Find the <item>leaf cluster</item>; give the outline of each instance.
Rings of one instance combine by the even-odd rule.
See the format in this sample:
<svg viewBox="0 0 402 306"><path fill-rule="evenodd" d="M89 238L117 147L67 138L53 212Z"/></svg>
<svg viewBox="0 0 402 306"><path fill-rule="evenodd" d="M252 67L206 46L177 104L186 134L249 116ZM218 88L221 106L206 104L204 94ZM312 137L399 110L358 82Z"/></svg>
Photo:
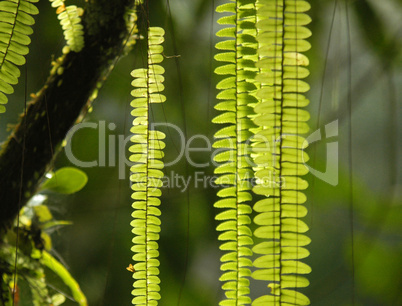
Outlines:
<svg viewBox="0 0 402 306"><path fill-rule="evenodd" d="M253 301L253 305L266 305L270 303L286 303L294 305L309 305L309 299L295 289L308 286L309 282L303 275L311 272L310 267L299 260L310 255L305 247L311 240L303 234L309 229L301 219L308 213L303 204L307 199L301 191L307 188L307 182L299 177L309 172L303 163L309 159L303 150L307 147L305 139L300 135L308 131L309 113L303 109L309 102L302 94L309 90L309 85L300 79L308 77L308 58L300 52L309 50L310 44L304 40L312 34L305 26L311 19L305 12L310 8L308 2L288 0L276 1L262 0L258 1L238 0L223 4L217 8L217 12L230 13L217 21L226 27L217 32L217 37L228 37L215 46L220 52L214 58L223 63L215 70L215 74L228 76L216 85L220 92L216 98L221 101L214 107L222 113L213 119L214 123L227 125L216 133L214 147L224 151L214 157L221 165L216 168L215 173L221 175L215 182L225 187L217 193L222 199L215 203L215 207L227 209L217 215L215 219L223 221L216 230L224 231L219 237L223 242L219 248L227 253L221 257L223 274L221 278L227 299L222 301L220 305L239 305L251 303L248 277L269 282L270 294L262 296ZM257 228L252 235L248 225L252 222L248 216L252 211L249 203L252 199L251 188L256 195L264 197L255 203L254 210L257 214L253 221ZM259 255L253 263L249 258L254 253ZM251 187L250 178L256 182ZM250 267L256 270L252 274Z"/></svg>
<svg viewBox="0 0 402 306"><path fill-rule="evenodd" d="M64 36L68 46L70 50L76 52L80 52L84 46L84 33L83 28L80 17L83 13L83 10L74 5L65 6L64 0L50 0L52 7L56 7L56 13L62 27Z"/></svg>
<svg viewBox="0 0 402 306"><path fill-rule="evenodd" d="M51 233L56 229L72 223L68 221L56 220L53 216L47 204L48 196L43 192L51 192L61 194L72 194L83 188L87 180L86 174L77 169L69 167L59 169L53 176L42 184L41 192L34 196L20 212L19 221L7 233L0 251L1 291L3 295L0 300L3 305L10 306L19 301L20 297L24 300L30 299L35 306L50 305L62 305L66 300L66 296L48 285L46 278L50 271L57 275L65 286L69 289L75 301L81 306L87 306L86 299L79 286L63 264L51 255L53 251ZM17 267L14 266L17 255Z"/></svg>
<svg viewBox="0 0 402 306"><path fill-rule="evenodd" d="M29 51L28 45L32 42L29 37L33 32L32 27L36 20L31 16L40 13L34 4L40 0L9 0L5 1L0 1L0 113L4 113L6 109L4 105L8 100L6 94L11 94L15 91L12 86L17 84L20 73L18 66L24 65L26 61L25 57Z"/></svg>

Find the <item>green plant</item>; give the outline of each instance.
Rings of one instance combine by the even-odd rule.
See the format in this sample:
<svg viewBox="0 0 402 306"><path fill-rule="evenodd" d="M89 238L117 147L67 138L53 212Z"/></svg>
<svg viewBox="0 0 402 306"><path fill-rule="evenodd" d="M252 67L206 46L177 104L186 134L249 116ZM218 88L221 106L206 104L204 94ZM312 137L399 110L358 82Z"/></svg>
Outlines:
<svg viewBox="0 0 402 306"><path fill-rule="evenodd" d="M2 242L0 252L0 266L2 277L0 284L0 302L5 306L18 304L20 300L25 301L30 300L33 305L59 305L65 302L65 296L47 284L47 279L53 275L57 275L79 305L83 306L87 305L87 301L78 284L63 265L49 253L52 249L51 233L64 226L71 225L71 221L55 220L48 206L54 199L55 194L72 194L82 189L88 181L85 173L75 168L66 167L60 169L54 173L47 173L48 179L42 184L39 193L34 197L22 208L13 228L7 231Z"/></svg>
<svg viewBox="0 0 402 306"><path fill-rule="evenodd" d="M62 27L64 35L67 45L72 51L77 52L81 51L84 46L84 36L83 27L81 21L80 15L82 15L82 9L74 5L65 6L63 0L50 0L52 7L56 7L56 13L58 14L58 18Z"/></svg>
<svg viewBox="0 0 402 306"><path fill-rule="evenodd" d="M0 84L0 104L6 104L7 100L6 94L12 94L13 90L12 86L17 84L20 72L17 66L25 65L25 58L24 56L28 54L29 50L28 46L31 41L28 35L33 34L32 26L34 23L34 18L30 15L35 15L40 13L34 4L39 0L27 1L0 1L0 14L1 18L0 25ZM5 112L5 107L0 105L0 113Z"/></svg>
<svg viewBox="0 0 402 306"><path fill-rule="evenodd" d="M221 305L237 305L250 303L247 277L251 275L249 267L253 266L258 269L252 274L253 278L268 281L272 293L256 299L252 305L265 305L269 303L309 305L309 298L293 289L308 286L308 280L298 274L308 274L311 270L309 266L299 261L310 253L303 247L311 242L304 234L309 228L300 218L306 216L307 211L303 205L307 198L299 191L307 188L307 182L298 177L307 173L307 169L302 163L308 158L302 152L306 146L304 138L298 136L309 131L306 122L309 118L309 113L301 109L309 103L303 95L310 87L300 79L308 76L308 70L302 66L308 66L308 59L300 53L309 49L309 45L304 39L310 36L310 32L304 26L311 21L305 13L310 7L306 1L235 1L218 7L217 12L229 12L233 15L223 17L217 22L232 26L219 31L217 35L231 38L217 44L217 48L227 52L217 54L217 60L230 63L218 67L214 72L230 76L218 84L219 93L217 98L225 100L214 107L225 112L214 119L214 123L231 123L231 125L217 132L214 147L227 150L215 156L215 160L224 163L215 170L217 174L225 173L216 182L231 186L218 192L218 196L225 197L214 206L228 209L215 218L223 221L218 227L218 231L223 231L218 240L228 241L221 245L221 250L230 251L221 258L223 274L221 280L226 282L223 286L227 299ZM251 249L259 256L253 263L247 258L253 255L248 245L254 246L249 227L251 208L246 202L252 200L250 179L255 176L250 170L250 148L254 153L256 186L252 190L257 194L266 197L255 204L254 209L258 214L253 221L259 226L254 232L254 239L262 239ZM253 145L249 148L252 130L255 134ZM259 127L254 127L252 121Z"/></svg>
<svg viewBox="0 0 402 306"><path fill-rule="evenodd" d="M158 243L161 223L159 217L162 213L157 206L161 204L160 200L163 174L164 141L165 133L150 129L150 122L151 104L164 102L167 98L160 93L164 88L163 67L159 65L163 60L161 44L164 40L164 29L156 27L149 27L147 38L147 68L133 70L131 74L134 78L132 84L135 88L130 94L135 98L131 103L133 109L130 115L134 116L131 141L133 144L129 150L132 154L129 159L135 163L130 169L131 173L133 207L134 211L132 215L134 219L131 223L134 236L132 249L135 254L132 259L135 261L133 278L135 279L133 292L134 298L132 303L136 305L154 305L160 299L158 247Z"/></svg>
<svg viewBox="0 0 402 306"><path fill-rule="evenodd" d="M127 43L127 37L124 34L118 35L117 33L127 33L133 30L134 34L137 28L132 27L134 15L127 14L130 5L125 6L130 1L124 2L124 10L120 9L120 2L116 4L116 9L109 6L107 1L94 1L86 5L82 23L85 30L85 45L81 52L75 52L72 49L61 58L54 61L54 67L45 89L33 96L38 109L28 107L25 122L23 118L13 137L8 140L1 155L3 159L0 163L0 178L1 187L8 191L0 195L0 203L5 203L4 201L18 203L10 210L1 210L1 223L10 226L10 211L12 211L11 215L15 216L19 208L35 193L40 181L37 179L44 175L53 166L51 161L55 152L59 151L57 147L61 144L68 129L61 126L72 126L84 104L84 114L87 108L91 109L87 101L92 101L97 96L98 90L105 77L108 76L111 68L116 62L115 59L119 56L123 46L129 46L138 36L132 36ZM356 177L349 185L354 185L355 207L351 209L358 212L352 222L355 224L355 231L350 233L342 222L347 218L345 203L348 203L348 187L343 185L336 189L325 187L316 182L312 189L314 194L308 196L309 201L304 204L293 204L298 208L295 210L291 207L293 203L283 203L283 206L288 205L281 214L289 214L289 218L296 217L299 220L307 211L303 207L305 204L310 209L307 221L311 230L309 233L313 242L309 249L311 253L310 257L303 260L313 268L313 272L309 277L313 285L305 289L301 288L308 283L305 278L300 277L302 273L291 273L288 275L293 287L307 295L314 303L328 303L343 304L351 301L351 294L349 290L351 288L350 272L348 271L350 262L347 254L350 248L347 240L351 236L355 238L356 260L359 260L361 269L356 270L356 289L351 291L356 294L356 300L370 305L370 303L387 304L384 301L392 304L392 296L394 297L399 279L386 269L381 269L385 279L385 275L394 281L388 283L377 279L378 288L387 288L386 290L368 290L372 280L367 275L376 275L379 254L386 254L387 262L392 263L395 268L398 262L392 254L397 254L392 242L397 232L397 216L394 221L382 221L388 225L381 237L381 250L387 250L382 252L377 249L365 260L357 246L369 236L365 234L363 224L374 224L373 221L370 222L370 214L384 216L386 211L396 211L389 207L381 206L378 203L381 201L387 204L388 200L381 198L376 203L365 186L358 186ZM269 124L277 124L276 112L283 113L264 107L264 103L274 98L267 95L272 94L268 88L282 87L279 85L282 82L281 71L277 71L277 75L268 75L266 77L269 80L264 83L263 77L254 78L257 73L264 73L264 60L258 57L256 52L247 53L248 51L257 50L256 44L265 43L262 40L256 41L251 27L254 27L253 15L256 11L251 3L240 2L239 13L243 16L240 18L242 25L245 27L237 45L235 44L242 51L234 55L235 65L242 66L235 79L236 81L241 73L247 73L247 78L240 86L245 91L237 92L248 100L243 106L244 113L234 116L229 113L233 112L230 102L232 99L228 90L217 97L222 98L222 103L216 107L223 110L223 115L214 120L231 126L215 134L225 141L217 142L218 150L229 148L230 154L227 151L215 156L215 159L221 162L237 163L235 168L232 165L220 166L217 171L222 172L221 183L229 183L233 187L241 183L247 187L243 198L248 200L240 203L239 212L246 223L251 222L248 228L245 226L234 228L236 230L239 229L241 240L250 244L253 231L253 239L257 244L260 238L258 236L264 237L265 241L268 236L276 237L277 231L268 231L269 227L262 223L272 214L275 220L277 210L276 203L284 199L279 188L264 188L263 184L259 184L253 188L262 195L254 195L249 181L251 179L253 170L257 170L257 183L264 183L262 179L269 170L269 164L276 160L269 154L274 151L265 152L258 151L263 143L256 137L250 148L244 151L239 151L236 145L247 146L245 139L253 134L249 133L248 127L253 129L252 132L265 137L272 136L269 131ZM217 190L205 189L202 193L195 189L189 191L191 215L189 216L190 226L187 228L183 224L185 219L185 206L179 204L182 203L181 194L172 188L167 189L162 186L162 205L158 207L163 213L160 218L162 221L161 239L158 244L158 250L160 250L160 276L163 285L159 288L162 297L161 303L176 303L178 299L184 305L189 303L198 303L200 306L215 304L224 297L213 294L218 285L210 281L203 273L207 270L211 278L217 279L219 276L216 276L218 253L212 228L213 213L219 212L209 208L215 199L213 195ZM116 245L123 245L127 253L122 249L113 255L99 256L110 253L104 248L99 248L100 240L113 245L113 235L100 231L102 228L109 230L114 219L113 215L105 212L105 209L110 209L110 203L118 202L116 194L121 194L121 203L128 202L122 200L127 193L122 188L117 189L115 179L109 179L114 174L109 168L102 168L102 172L95 174L94 169L88 169L91 180L88 189L91 191L77 194L70 209L75 214L78 234L76 233L73 239L77 242L69 256L72 256L72 262L80 262L72 264L73 275L78 275L79 283L87 281L83 292L88 292L88 300L95 303L103 301L106 304L127 304L129 300L123 298L124 295L116 292L129 293L132 275L124 269L130 261L129 246L117 238ZM207 99L205 97L208 90L203 84L208 83L196 74L203 75L201 67L208 57L204 55L201 61L196 49L189 45L184 45L184 42L190 41L189 36L201 37L200 40L205 45L209 40L205 40L204 26L206 25L204 15L199 12L205 12L206 1L200 1L200 7L196 7L196 2L189 4L188 12L193 8L194 24L198 24L191 26L191 19L185 14L186 10L180 10L180 7L172 7L174 26L177 26L181 36L176 36L176 43L181 47L179 52L169 49L170 42L175 41L170 35L175 32L174 28L167 27L167 51L161 55L167 58L163 66L167 66L167 73L177 71L172 66L173 62L185 63L181 67L187 77L182 80L183 84L180 94L186 97L186 106L190 108L182 116L188 120L189 136L199 132L198 128L211 134L207 116L203 117L203 112ZM280 288L276 280L279 279L281 273L273 273L272 276L268 272L272 262L275 265L278 264L278 269L272 271L279 271L279 262L273 256L269 263L263 261L268 258L263 254L261 260L254 256L250 257L242 255L251 255L252 245L245 245L244 253L227 256L222 259L230 259L224 262L221 268L237 272L232 266L240 263L245 267L241 270L240 277L233 277L233 273L226 274L227 282L223 285L229 300L222 303L233 303L237 299L248 302L273 291L277 297L272 296L258 298L264 304L265 299L273 299L275 304L277 299L293 299L291 302L294 303L295 297L302 296L294 292L291 293L281 290L288 290L288 288ZM128 79L128 72L124 72L124 66L132 70L133 55L129 55L129 65L121 65L117 74L112 74L111 82L106 86L106 92L101 97L118 97L121 91L121 97L116 99L125 100L129 88L124 88L124 80ZM171 101L166 109L167 122L178 122L179 91L175 92L171 88L181 83L170 74L166 78L166 94ZM241 196L234 200L236 197L229 193L230 187L218 193L225 196L216 205L225 209L218 219L229 218L230 221L237 221L231 215L233 209L237 209L233 203L243 201ZM274 149L283 153L295 153L292 157L287 156L291 160L299 162L299 151L304 150L303 139L297 137L280 138L279 143L295 147L292 149L274 146ZM315 29L314 33L322 33L313 35L312 41L315 42L315 50L317 50L317 38L328 34L316 30L320 27L316 24L325 24L320 17L328 10L328 3L314 3L316 8L311 13L314 23L310 26ZM181 297L177 298L185 261L183 244L177 241L183 240L183 232L189 231L190 243L188 275L184 284ZM151 20L140 19L139 26L141 35L146 36L146 31L149 22L151 25L160 23L164 16L157 4L150 4ZM90 121L98 115L100 118L108 118L109 121L120 102L101 101L99 108L95 107L95 114L89 114ZM296 258L300 258L308 254L300 243L306 244L310 240L300 233L298 227L291 227L295 229L287 238L291 238L292 234L299 238L296 240ZM295 191L306 187L306 182L298 177L305 171L297 166L289 172L288 182L294 180ZM297 101L299 106L304 107L308 100L298 94L296 99L287 99L284 96L276 97L276 101L285 102L289 104L285 108L293 108L292 102ZM272 282L269 289L264 285L262 290L254 279L245 276L251 274L252 259L255 265L261 265L259 270L253 273L256 278L265 278L265 284ZM164 141L167 146L166 157L162 159L169 161L176 137L169 134L172 131L164 131L167 136ZM317 75L317 66L320 65L320 56L315 53L309 53L311 65L315 72L310 80L317 86L317 82L314 83L314 75ZM226 230L220 237L222 239L229 239L228 242L236 241L231 231L233 228L228 222L225 226L219 225L219 229L223 228ZM90 138L82 136L83 140L78 147L85 147L85 151L94 152L92 147L97 147ZM21 171L13 171L9 169L19 169L21 166L21 154L19 154L19 147L26 150L26 167L23 167L25 175L21 176ZM130 231L127 227L123 231L118 224L116 230L123 241L129 242L132 239L128 236ZM250 125L246 128L239 125L240 134L234 127L233 118L240 119ZM300 78L309 73L301 66L293 65L296 75ZM308 272L309 268L295 260L295 265L299 270L292 268L292 272ZM219 85L223 91L234 88L232 79L227 80ZM223 52L234 53L232 42L225 42L218 45L227 49ZM158 108L150 117L155 123L163 112L163 108ZM296 193L292 200L298 203L303 202L304 197L302 193ZM261 211L252 212L250 198L257 199L259 204L254 207ZM392 52L388 52L389 57L385 66L389 68L394 63ZM228 64L232 64L232 55L217 55L218 59L229 60ZM296 81L294 87L296 92L305 88L304 83ZM120 210L127 216L129 215L125 208L114 208L115 214L121 217ZM365 251L375 250L368 245L378 245L374 238L368 242ZM233 13L233 3L219 8ZM307 118L308 115L299 108L293 112L302 115L301 118ZM301 133L305 129L305 124L296 124L296 130ZM106 131L109 133L109 150L113 141L112 129ZM203 257L208 262L208 268L200 269ZM108 26L98 29L96 20L100 20ZM300 41L300 45L297 45L297 53L308 45ZM255 162L252 168L241 160L249 159ZM97 234L89 238L91 230L82 230L83 227L98 229L92 231ZM288 60L302 59L299 63L304 64L306 61L304 57L296 56ZM103 175L108 176L107 184L102 185L100 178ZM229 136L228 138L237 138L231 147L230 140L225 140L223 136ZM348 182L347 176L341 175L339 181L343 183ZM53 116L57 109L62 108L62 116ZM34 70L34 64L28 60L28 71ZM307 230L302 221L293 221L302 227L301 230ZM83 244L91 242L90 249L98 250L93 252L83 251L81 249L88 250L89 246ZM249 297L247 279L251 280L251 293ZM95 284L97 293L90 289L89 282ZM372 5L365 1L364 10L372 8ZM269 52L276 52L281 55L281 50L267 48ZM197 45L195 37L191 42L200 49L203 44ZM102 113L102 105L108 105L108 111ZM102 280L105 278L105 293L102 293ZM33 124L33 118L38 114L38 124ZM296 303L307 303L303 296ZM336 106L336 91L334 91L333 106ZM83 160L91 160L92 156L86 154ZM12 182L23 181L14 188ZM375 232L376 226L369 228L370 233ZM253 225L252 220L256 220L260 228ZM191 60L185 50L191 50ZM309 109L314 119L314 107ZM264 199L269 194L279 196ZM70 116L70 108L74 105L75 109ZM376 33L375 30L382 27L374 27L370 32ZM109 94L108 92L113 87L118 89ZM239 175L238 168L242 174L249 173L249 176ZM81 270L85 271L85 276L79 276ZM355 12L356 15L363 11L359 5L360 9ZM274 136L282 134L275 129ZM141 17L146 9L141 7ZM223 20L233 22L233 17ZM100 257L110 259L107 261L101 261ZM109 297L107 292L113 292L113 297ZM282 174L285 167L278 167ZM302 23L308 20L302 15ZM142 54L136 54L135 58L141 58ZM30 172L30 169L40 169L36 172ZM178 18L176 14L179 12L183 19ZM376 24L377 18L369 19ZM20 202L17 196L24 195ZM137 63L139 67L148 65ZM197 79L195 83L190 83L192 79ZM285 234L283 228L278 233ZM165 170L167 175L172 168ZM340 120L344 118L339 111ZM105 161L100 158L99 165ZM363 23L368 21L362 16ZM144 297L142 288L139 293ZM44 10L38 4L42 14ZM88 257L84 257L83 253L88 253ZM39 267L30 267L32 271ZM236 288L236 279L240 285ZM124 106L119 113L124 113ZM253 110L260 111L253 115ZM90 221L95 216L96 222ZM145 41L140 43L139 50ZM387 295L384 292L395 292ZM257 116L265 119L260 121ZM263 11L263 6L257 8ZM306 179L311 184L311 178ZM317 165L321 162L318 157ZM272 181L277 183L274 176ZM275 15L275 11L268 11ZM293 134L294 129L288 131ZM129 222L115 222L116 224ZM191 96L188 92L191 87ZM51 101L60 101L56 104ZM376 299L373 303L370 298ZM270 201L274 203L271 208ZM258 251L258 246L253 249ZM374 12L375 17L377 15L377 11ZM308 33L302 30L300 33ZM386 38L386 35L378 35ZM278 85L270 85L277 82ZM119 133L122 133L118 125ZM268 25L272 27L279 25ZM51 15L54 20L54 13ZM14 106L16 103L9 103ZM155 209L154 213L159 214ZM121 254L128 254L124 257ZM363 292L364 289L370 292ZM160 180L164 182L164 177ZM328 215L337 217L327 217ZM330 271L327 276L326 271ZM13 198L12 195L18 194ZM43 145L40 144L43 139ZM205 237L214 237L214 238L205 238ZM285 242L285 239L279 240Z"/></svg>

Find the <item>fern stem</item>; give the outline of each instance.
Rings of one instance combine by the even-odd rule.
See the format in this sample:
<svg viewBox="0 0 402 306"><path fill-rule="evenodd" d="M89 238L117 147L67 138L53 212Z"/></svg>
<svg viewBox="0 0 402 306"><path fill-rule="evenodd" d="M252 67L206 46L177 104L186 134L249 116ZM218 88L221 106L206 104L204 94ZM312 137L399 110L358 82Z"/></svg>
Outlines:
<svg viewBox="0 0 402 306"><path fill-rule="evenodd" d="M281 66L280 79L281 77L280 91L281 95L280 100L280 107L279 114L280 112L279 127L279 131L278 135L279 141L279 161L278 163L279 167L278 172L279 181L282 182L282 154L281 150L282 146L283 128L283 121L284 87L284 75L283 70L285 66L284 47L282 46L280 55L281 61ZM279 189L279 221L280 219L279 226L279 278L282 274L282 238L283 232L282 222L283 218L282 201L282 184L280 184ZM285 41L285 31L284 27L285 11L285 6L283 3L282 8L282 13L281 11L282 19L281 30L282 34L281 39L283 45ZM279 279L279 288L278 286L279 294L279 304L283 303L282 302L281 279ZM276 5L278 8L278 0L276 0ZM274 97L274 101L279 98ZM277 37L275 34L275 40ZM277 15L277 9L276 12ZM275 17L278 18L278 16Z"/></svg>
<svg viewBox="0 0 402 306"><path fill-rule="evenodd" d="M251 264L249 257L252 253L248 245L252 244L251 232L249 228L251 208L248 203L251 199L250 189L251 167L248 160L249 150L248 139L251 134L249 130L253 125L248 117L251 113L250 103L256 103L256 98L249 94L256 88L252 81L255 75L255 48L251 47L254 39L250 33L255 33L255 3L238 0L223 4L217 8L217 12L228 12L232 15L219 18L218 23L231 25L217 33L218 36L231 38L230 40L222 41L217 44L216 49L229 51L218 53L215 57L218 61L227 62L216 69L215 73L229 76L222 80L216 87L221 90L217 97L221 102L214 107L223 112L213 119L214 123L227 125L215 134L216 140L213 146L224 151L215 156L215 161L223 163L216 168L215 173L222 175L214 182L225 186L218 194L222 199L215 203L214 207L227 209L216 216L216 219L222 221L216 230L223 232L218 239L224 241L220 248L227 253L221 257L221 269L223 273L220 280L224 282L222 287L225 291L226 299L221 301L220 305L241 305L248 304L252 301L248 296L250 291L248 277L251 273L249 268Z"/></svg>
<svg viewBox="0 0 402 306"><path fill-rule="evenodd" d="M236 199L240 198L239 197L239 176L238 174L240 170L238 161L241 157L239 153L239 148L241 143L241 139L239 133L239 120L238 103L239 99L238 80L238 75L236 73L235 82L236 96L235 111L236 141L236 145L235 149L236 153L235 164L235 189ZM240 204L237 200L236 207L236 253L237 257L236 260L236 305L240 305L238 300L239 298L240 284L239 269L240 271L239 239L240 241L239 228L239 212L238 205ZM238 24L239 8L236 2L235 15L235 68L237 73L238 69L239 71L238 62L238 42L239 28Z"/></svg>
<svg viewBox="0 0 402 306"><path fill-rule="evenodd" d="M147 62L147 68L133 70L131 74L134 78L132 84L135 88L131 93L134 98L131 104L133 108L132 114L135 118L132 127L133 136L131 140L134 144L129 148L132 153L130 160L136 162L131 168L132 175L131 177L134 203L132 205L134 209L132 224L134 237L132 250L135 254L132 259L137 262L134 266L133 278L136 279L132 293L134 297L132 301L133 305L156 305L160 297L159 277L158 244L160 228L160 221L158 217L161 213L159 209L155 207L160 205L161 190L163 173L162 151L164 144L162 140L166 137L162 132L150 129L150 120L151 104L164 102L166 98L160 93L163 89L163 67L158 65L163 59L162 53L163 47L159 45L163 42L164 29L151 27L148 31Z"/></svg>
<svg viewBox="0 0 402 306"><path fill-rule="evenodd" d="M308 90L308 84L300 80L308 75L308 69L298 67L308 63L306 57L299 53L300 49L307 50L310 45L302 39L309 37L309 31L303 27L310 19L304 12L310 7L305 0L260 0L257 14L258 20L257 25L259 49L259 75L255 78L261 83L256 95L262 100L253 108L257 114L253 121L260 127L255 130L257 138L253 148L256 174L256 186L252 189L255 193L266 197L255 204L254 209L258 214L253 221L260 226L255 230L254 235L265 240L254 246L253 251L261 256L254 261L254 266L258 269L252 274L255 279L268 281L271 292L254 300L253 305L279 304L286 303L294 305L306 305L310 302L307 297L295 290L308 285L307 279L297 274L307 274L312 269L298 260L308 256L308 251L302 247L310 243L309 237L302 235L309 228L301 219L308 212L303 205L306 197L299 191L307 187L307 182L298 177L307 173L302 164L305 144L300 134L307 132L308 128L306 122L309 118L309 114L300 108L308 104L302 93ZM268 138L272 138L272 149L269 148Z"/></svg>

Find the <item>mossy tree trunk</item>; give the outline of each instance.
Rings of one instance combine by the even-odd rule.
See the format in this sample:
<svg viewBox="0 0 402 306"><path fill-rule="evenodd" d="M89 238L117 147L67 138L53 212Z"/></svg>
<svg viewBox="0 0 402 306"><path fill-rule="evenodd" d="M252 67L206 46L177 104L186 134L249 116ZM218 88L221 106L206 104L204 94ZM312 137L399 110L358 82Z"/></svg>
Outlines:
<svg viewBox="0 0 402 306"><path fill-rule="evenodd" d="M83 24L85 31L85 46L80 53L70 52L62 56L51 72L45 84L38 95L27 105L26 112L20 118L19 122L2 148L0 154L0 236L11 226L19 211L35 193L43 177L49 170L56 153L68 131L86 112L91 102L93 93L102 82L121 54L126 40L129 34L125 17L128 9L133 8L135 0L91 0L87 4L83 18Z"/></svg>

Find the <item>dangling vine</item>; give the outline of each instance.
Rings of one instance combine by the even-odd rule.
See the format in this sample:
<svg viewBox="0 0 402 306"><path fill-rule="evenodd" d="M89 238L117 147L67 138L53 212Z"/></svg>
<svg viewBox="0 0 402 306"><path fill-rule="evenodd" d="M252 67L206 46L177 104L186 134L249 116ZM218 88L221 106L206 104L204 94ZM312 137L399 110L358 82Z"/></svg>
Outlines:
<svg viewBox="0 0 402 306"><path fill-rule="evenodd" d="M217 37L228 37L229 39L218 43L215 48L226 51L216 55L215 59L224 63L215 70L215 74L228 76L216 86L220 91L216 99L223 100L214 107L223 112L212 120L216 124L229 124L220 130L215 135L216 140L213 147L223 151L214 157L215 161L221 163L214 172L221 176L214 182L225 187L216 194L223 199L216 202L214 207L226 209L217 215L215 219L222 221L216 230L224 232L217 238L223 242L219 248L227 253L221 257L221 269L223 273L220 279L224 283L222 287L225 291L226 298L219 305L239 305L248 304L252 301L249 296L250 291L248 278L251 274L250 268L252 264L250 257L252 253L249 246L253 244L252 233L249 227L251 220L249 216L252 210L249 201L253 199L250 193L252 174L248 142L252 134L250 129L254 126L248 116L252 113L252 109L249 105L257 102L256 98L249 94L257 88L253 83L255 72L255 60L257 60L255 34L255 5L250 1L236 1L218 6L217 12L225 12L231 15L219 18L218 23L229 26L217 32Z"/></svg>
<svg viewBox="0 0 402 306"><path fill-rule="evenodd" d="M309 228L300 218L306 216L307 210L303 205L307 199L301 190L306 189L309 184L299 177L309 172L304 164L308 157L303 151L307 144L301 134L308 132L309 113L301 108L306 106L309 102L302 94L309 90L309 85L300 79L307 77L309 72L304 66L308 65L308 58L300 53L309 49L311 45L304 40L312 34L303 26L310 22L309 16L303 13L311 6L304 0L260 0L257 15L258 19L257 26L258 33L257 38L259 45L258 53L260 59L257 65L260 69L257 79L261 85L256 95L262 100L254 107L257 117L253 120L260 128L255 136L254 151L256 186L252 189L255 193L266 197L255 204L254 209L258 214L253 221L259 226L254 232L254 236L264 240L253 247L253 252L260 255L252 264L258 269L252 274L255 279L269 281L270 293L256 299L252 305L282 304L307 305L311 302L306 296L296 290L309 285L308 280L302 275L310 273L311 268L300 260L308 256L309 252L303 247L310 243L310 239L304 234Z"/></svg>
<svg viewBox="0 0 402 306"><path fill-rule="evenodd" d="M159 277L158 242L161 223L159 217L162 213L157 207L161 203L160 199L163 174L162 170L164 166L162 159L164 155L163 151L165 134L161 131L151 130L149 121L150 107L151 103L160 103L166 100L165 96L160 93L164 89L163 82L164 67L157 65L163 61L163 48L161 44L164 40L164 29L157 27L150 27L148 31L148 55L147 68L133 70L131 74L134 78L132 84L135 88L131 93L134 99L130 104L133 108L131 115L135 117L131 131L134 135L130 138L133 144L129 149L132 154L130 160L135 163L131 168L132 197L134 201L132 206L134 210L132 215L134 219L131 223L134 236L132 251L136 254L132 257L135 262L133 269L134 287L132 305L157 305L160 295Z"/></svg>
<svg viewBox="0 0 402 306"><path fill-rule="evenodd" d="M229 62L217 68L215 73L229 76L216 86L221 91L216 98L224 100L214 107L224 113L213 119L214 123L230 125L217 132L214 147L225 150L215 156L215 161L224 162L214 172L222 175L215 182L227 186L217 193L222 199L215 203L215 207L228 209L216 216L221 222L217 229L225 232L219 236L219 240L230 241L221 245L220 250L230 251L221 258L223 274L221 279L227 300L222 301L220 305L240 305L252 303L248 297L250 265L248 257L255 253L260 255L252 264L257 270L252 273L254 279L269 281L270 293L256 299L252 305L282 304L303 305L309 304L308 298L295 290L309 284L307 279L299 274L310 273L310 267L299 261L310 253L303 247L311 242L303 233L309 229L301 219L308 213L303 204L307 199L301 191L307 187L307 182L299 177L307 173L307 169L303 164L309 157L302 151L306 146L305 139L299 135L308 132L307 122L310 113L300 108L307 105L308 101L303 95L309 88L308 84L300 80L308 75L307 65L309 60L300 53L309 49L310 45L304 39L310 36L309 30L304 27L311 20L304 12L309 9L308 3L301 0L263 0L257 1L237 0L218 6L217 11L231 14L218 20L219 24L230 25L216 33L220 37L231 38L217 44L217 49L229 51L215 55L218 61ZM257 195L266 197L255 204L253 209L258 213L253 222L259 227L253 233L259 243L250 250L246 245L253 245L249 224L250 205L245 203L251 200L250 181L254 176L250 168L252 164L249 158L249 143L251 130L255 134L252 140L252 156L255 163L254 167L256 184L252 189ZM256 124L256 129L251 122Z"/></svg>

